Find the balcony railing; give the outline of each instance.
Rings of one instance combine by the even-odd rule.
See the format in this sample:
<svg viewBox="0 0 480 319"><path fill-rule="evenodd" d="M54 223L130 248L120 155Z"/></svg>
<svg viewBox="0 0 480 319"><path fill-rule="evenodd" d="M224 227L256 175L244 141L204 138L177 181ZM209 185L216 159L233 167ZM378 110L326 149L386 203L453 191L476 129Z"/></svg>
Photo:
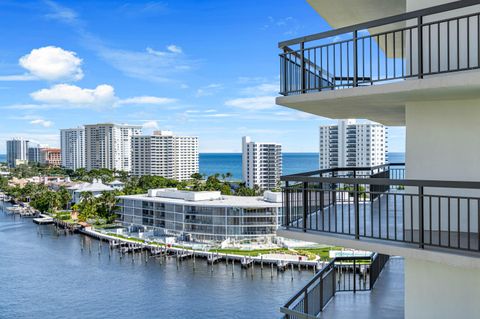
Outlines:
<svg viewBox="0 0 480 319"><path fill-rule="evenodd" d="M432 75L480 68L480 13L478 9L470 7L479 4L478 0L463 0L367 22L351 26L286 41L279 43L279 47L284 52L280 54L280 94L287 96L328 90L365 86L417 77L421 78ZM382 30L371 35L367 30Z"/></svg>
<svg viewBox="0 0 480 319"><path fill-rule="evenodd" d="M283 226L287 229L294 229L303 231L336 234L358 240L367 239L400 242L422 248L439 248L456 251L480 252L480 182L420 180L405 179L402 164L389 164L376 167L340 168L310 172L282 177L284 198L284 217Z"/></svg>
<svg viewBox="0 0 480 319"><path fill-rule="evenodd" d="M296 294L279 310L285 314L284 319L314 319L325 307L330 300L334 297L337 292L348 292L367 291L373 288L379 275L389 258L389 255L373 254L371 256L363 257L358 256L344 257L336 257L325 266Z"/></svg>

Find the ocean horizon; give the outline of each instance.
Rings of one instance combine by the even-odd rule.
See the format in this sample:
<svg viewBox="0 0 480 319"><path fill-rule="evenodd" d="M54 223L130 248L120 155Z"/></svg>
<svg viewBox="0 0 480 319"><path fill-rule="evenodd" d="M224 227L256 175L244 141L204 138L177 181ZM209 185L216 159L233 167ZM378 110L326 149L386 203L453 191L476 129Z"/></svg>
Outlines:
<svg viewBox="0 0 480 319"><path fill-rule="evenodd" d="M242 153L199 153L199 159L200 173L208 176L218 173L220 174L231 173L233 179L239 180L242 176ZM293 152L286 152L281 154L283 155L283 164L282 173L285 175L310 171L318 169L318 153L308 152L297 153ZM405 153L401 152L391 152L387 154L389 163L401 163L405 161ZM0 162L6 162L6 154L0 154Z"/></svg>

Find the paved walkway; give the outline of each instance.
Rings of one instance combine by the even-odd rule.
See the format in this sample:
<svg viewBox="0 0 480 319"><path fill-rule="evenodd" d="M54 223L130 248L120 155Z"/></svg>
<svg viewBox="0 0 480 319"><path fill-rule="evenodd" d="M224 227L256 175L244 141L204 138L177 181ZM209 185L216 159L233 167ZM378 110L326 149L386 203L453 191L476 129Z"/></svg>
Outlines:
<svg viewBox="0 0 480 319"><path fill-rule="evenodd" d="M352 293L353 292L338 292L320 315L319 318L358 319L396 319L404 318L404 259L399 257L392 257L386 265L372 291Z"/></svg>

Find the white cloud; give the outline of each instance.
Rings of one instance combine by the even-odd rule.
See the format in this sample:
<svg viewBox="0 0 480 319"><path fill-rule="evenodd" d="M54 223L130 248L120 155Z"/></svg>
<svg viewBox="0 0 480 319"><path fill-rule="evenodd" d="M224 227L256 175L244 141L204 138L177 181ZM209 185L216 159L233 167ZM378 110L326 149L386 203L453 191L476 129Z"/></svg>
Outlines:
<svg viewBox="0 0 480 319"><path fill-rule="evenodd" d="M247 110L259 110L268 109L276 107L275 100L275 96L257 96L259 97L238 98L225 101L225 105L239 108Z"/></svg>
<svg viewBox="0 0 480 319"><path fill-rule="evenodd" d="M19 59L19 64L28 71L31 77L51 81L65 80L70 81L75 81L83 78L83 72L81 68L82 59L78 58L75 52L65 50L59 47L48 46L33 50Z"/></svg>
<svg viewBox="0 0 480 319"><path fill-rule="evenodd" d="M33 99L38 102L50 104L64 104L76 106L103 106L112 105L116 100L113 86L104 84L100 85L93 89L85 89L74 85L64 84L57 84L48 89L42 89L29 94Z"/></svg>
<svg viewBox="0 0 480 319"><path fill-rule="evenodd" d="M17 75L0 75L0 81L28 81L34 80L38 79L34 76L30 74L21 74Z"/></svg>
<svg viewBox="0 0 480 319"><path fill-rule="evenodd" d="M30 124L43 126L43 127L47 128L52 126L53 124L53 122L51 121L40 119L36 119L31 121L30 120Z"/></svg>
<svg viewBox="0 0 480 319"><path fill-rule="evenodd" d="M198 89L197 89L196 93L196 97L209 96L213 95L219 91L223 88L223 84L213 83Z"/></svg>
<svg viewBox="0 0 480 319"><path fill-rule="evenodd" d="M172 44L172 45L167 46L167 50L173 53L175 53L179 54L183 53L183 50L178 46Z"/></svg>
<svg viewBox="0 0 480 319"><path fill-rule="evenodd" d="M147 129L154 130L159 128L158 123L158 122L154 120L150 120L143 123L142 127L143 129Z"/></svg>
<svg viewBox="0 0 480 319"><path fill-rule="evenodd" d="M149 104L160 105L172 103L176 102L177 100L173 98L160 97L152 96L137 96L139 97L135 97L123 99L119 100L116 104L118 105L133 104Z"/></svg>
<svg viewBox="0 0 480 319"><path fill-rule="evenodd" d="M263 83L257 85L245 88L241 91L242 94L249 95L258 95L273 94L277 94L279 91L279 84L277 83Z"/></svg>

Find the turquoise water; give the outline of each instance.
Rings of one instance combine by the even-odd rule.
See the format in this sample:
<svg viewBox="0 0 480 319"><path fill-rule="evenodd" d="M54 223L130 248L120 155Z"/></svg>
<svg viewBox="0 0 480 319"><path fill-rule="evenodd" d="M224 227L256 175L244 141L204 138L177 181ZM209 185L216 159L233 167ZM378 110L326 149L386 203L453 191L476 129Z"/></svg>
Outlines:
<svg viewBox="0 0 480 319"><path fill-rule="evenodd" d="M241 153L202 153L199 155L200 165L200 173L207 175L211 175L216 173L223 174L228 172L232 173L234 179L241 179L242 175L242 158ZM318 153L283 153L283 174L285 175L309 171L318 169ZM389 162L393 163L404 162L405 160L405 153L392 153L394 152L388 154ZM0 154L0 162L6 162L6 154Z"/></svg>
<svg viewBox="0 0 480 319"><path fill-rule="evenodd" d="M234 179L241 179L242 175L242 157L241 153L202 153L200 156L200 173L207 175L211 175L217 173L223 174L229 172L233 174ZM310 171L318 169L318 153L283 153L283 174L286 175ZM389 162L394 163L403 163L405 159L405 153L392 153L394 152L388 154Z"/></svg>

